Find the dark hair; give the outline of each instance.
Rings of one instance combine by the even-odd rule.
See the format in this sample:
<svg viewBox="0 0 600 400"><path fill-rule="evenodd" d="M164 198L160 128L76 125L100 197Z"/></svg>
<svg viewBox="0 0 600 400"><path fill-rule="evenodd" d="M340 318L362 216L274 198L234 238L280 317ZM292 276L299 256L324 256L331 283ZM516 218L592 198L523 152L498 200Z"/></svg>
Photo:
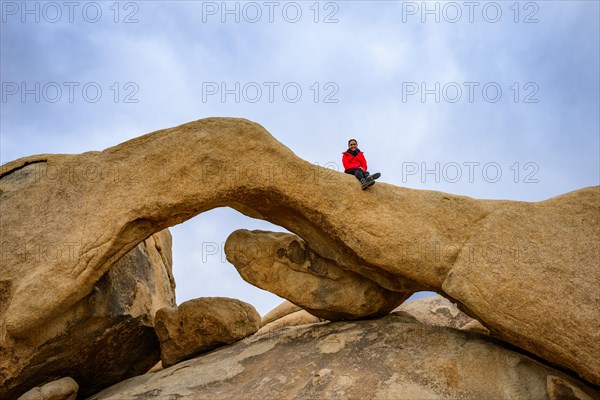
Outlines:
<svg viewBox="0 0 600 400"><path fill-rule="evenodd" d="M355 139L350 139L349 141L348 139L348 144L351 144L349 143L353 141L357 143L357 140Z"/></svg>

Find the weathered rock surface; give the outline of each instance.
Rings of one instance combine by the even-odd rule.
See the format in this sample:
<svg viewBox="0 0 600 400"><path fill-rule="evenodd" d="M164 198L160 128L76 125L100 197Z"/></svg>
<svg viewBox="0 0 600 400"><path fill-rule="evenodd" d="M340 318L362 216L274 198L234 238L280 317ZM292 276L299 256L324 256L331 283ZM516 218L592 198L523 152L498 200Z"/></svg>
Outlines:
<svg viewBox="0 0 600 400"><path fill-rule="evenodd" d="M256 332L260 326L260 316L253 306L240 300L220 297L207 297L187 301L176 307L169 307L158 310L155 317L155 328L160 341L162 365L168 367L182 361L224 345L230 344Z"/></svg>
<svg viewBox="0 0 600 400"><path fill-rule="evenodd" d="M592 400L592 397L582 390L568 381L560 377L549 375L547 377L547 392L549 400ZM598 398L598 394L596 392L594 397Z"/></svg>
<svg viewBox="0 0 600 400"><path fill-rule="evenodd" d="M153 373L164 369L163 364L162 366L162 361L159 361L158 363L154 365L151 369L146 372L147 373Z"/></svg>
<svg viewBox="0 0 600 400"><path fill-rule="evenodd" d="M35 330L48 331L57 315L81 302L116 261L150 235L213 208L227 205L249 216L269 220L300 236L316 254L394 291L432 290L457 301L469 315L477 316L492 333L551 362L574 371L595 384L600 384L600 283L598 237L600 226L600 187L590 187L537 203L480 200L438 192L413 190L380 183L364 193L358 188L354 177L314 165L297 157L259 125L242 119L210 118L145 135L105 150L74 155L36 155L4 164L0 176L1 253L0 262L0 326L7 328L1 347L36 342ZM51 258L23 256L33 249L63 248ZM5 369L13 370L20 361L10 356L1 358ZM6 387L7 375L0 377L0 386ZM348 215L353 216L353 229L348 229Z"/></svg>
<svg viewBox="0 0 600 400"><path fill-rule="evenodd" d="M442 296L437 295L421 299L405 302L393 310L392 313L401 313L405 316L409 315L415 318L415 320L428 325L449 327L474 332L485 334L489 334L489 330L479 322L458 309L458 307ZM313 316L304 310L289 301L284 301L279 305L268 313L262 319L262 327L256 334L260 334L273 331L288 326L294 326L322 322L326 320Z"/></svg>
<svg viewBox="0 0 600 400"><path fill-rule="evenodd" d="M600 394L580 381L539 363L528 356L509 350L491 342L484 336L449 328L437 327L421 324L412 319L391 315L378 320L327 323L282 329L267 335L254 335L232 345L194 359L183 362L159 372L132 378L105 390L91 398L95 400L108 400L166 398L223 399L360 399L506 399L517 400L548 399L548 376L561 378L568 386L597 399Z"/></svg>
<svg viewBox="0 0 600 400"><path fill-rule="evenodd" d="M283 317L292 313L302 310L300 307L286 300L285 300L272 310L267 313L266 315L261 318L261 327Z"/></svg>
<svg viewBox="0 0 600 400"><path fill-rule="evenodd" d="M157 310L167 305L175 305L174 284L171 271L171 235L167 229L148 238L124 256L102 277L98 280L89 294L72 306L55 312L53 321L45 327L28 332L28 341L23 341L4 335L0 344L0 398L14 398L35 386L51 381L61 376L70 376L80 384L79 393L84 396L127 378L145 372L160 359L160 347L153 325L153 317ZM47 286L46 290L52 294L54 288Z"/></svg>
<svg viewBox="0 0 600 400"><path fill-rule="evenodd" d="M462 330L474 332L487 335L491 332L478 321L477 320L473 320L468 323L464 325L460 328Z"/></svg>
<svg viewBox="0 0 600 400"><path fill-rule="evenodd" d="M36 387L30 390L18 398L18 400L75 400L79 386L73 379L69 377L50 382L40 387Z"/></svg>
<svg viewBox="0 0 600 400"><path fill-rule="evenodd" d="M442 296L437 295L404 303L395 309L394 312L402 311L414 316L419 322L435 326L442 326L460 329L464 329L481 333L490 333L479 321L475 320L463 312L459 310L457 306Z"/></svg>
<svg viewBox="0 0 600 400"><path fill-rule="evenodd" d="M334 262L321 257L310 249L300 237L288 233L259 231L237 230L230 235L225 244L225 251L227 258L236 268L241 277L250 283L287 299L315 316L330 320L356 319L381 316L387 314L410 296L412 292L397 292L385 289L376 283L356 273L344 270Z"/></svg>
<svg viewBox="0 0 600 400"><path fill-rule="evenodd" d="M269 333L284 327L311 324L327 321L311 314L304 310L300 310L281 317L263 326L258 330L257 334Z"/></svg>

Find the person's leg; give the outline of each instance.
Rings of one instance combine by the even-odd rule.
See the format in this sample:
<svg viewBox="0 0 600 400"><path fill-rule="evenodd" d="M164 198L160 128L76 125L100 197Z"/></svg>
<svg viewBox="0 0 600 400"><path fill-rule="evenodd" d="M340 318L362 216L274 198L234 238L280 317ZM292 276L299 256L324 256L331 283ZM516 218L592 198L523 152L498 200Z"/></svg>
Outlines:
<svg viewBox="0 0 600 400"><path fill-rule="evenodd" d="M369 181L367 178L369 174L367 172L360 169L357 169L357 171L355 173L356 178L361 182L361 185L363 190L367 188L369 185Z"/></svg>
<svg viewBox="0 0 600 400"><path fill-rule="evenodd" d="M364 173L361 169L357 168L356 168L354 173L356 178L360 181L363 182L361 181L365 178Z"/></svg>
<svg viewBox="0 0 600 400"><path fill-rule="evenodd" d="M362 185L363 190L367 187L369 186L369 182L367 181L366 177L369 176L368 172L361 170L363 169L357 168L353 168L345 171L345 173L352 174L361 182L361 187Z"/></svg>
<svg viewBox="0 0 600 400"><path fill-rule="evenodd" d="M362 171L358 168L352 168L347 170L346 169L345 173L353 175L360 181L363 177L362 176Z"/></svg>

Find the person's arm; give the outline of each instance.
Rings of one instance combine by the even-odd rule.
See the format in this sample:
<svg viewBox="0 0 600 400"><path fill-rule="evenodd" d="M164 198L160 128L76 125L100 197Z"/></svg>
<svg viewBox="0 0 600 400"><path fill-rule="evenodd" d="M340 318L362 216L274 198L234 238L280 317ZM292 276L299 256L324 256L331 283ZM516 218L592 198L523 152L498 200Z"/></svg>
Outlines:
<svg viewBox="0 0 600 400"><path fill-rule="evenodd" d="M361 166L363 170L364 171L368 171L367 162L365 156L364 158L364 153L361 152L358 156Z"/></svg>
<svg viewBox="0 0 600 400"><path fill-rule="evenodd" d="M344 171L350 168L349 163L348 165L349 159L348 161L349 155L346 153L342 153L342 160Z"/></svg>

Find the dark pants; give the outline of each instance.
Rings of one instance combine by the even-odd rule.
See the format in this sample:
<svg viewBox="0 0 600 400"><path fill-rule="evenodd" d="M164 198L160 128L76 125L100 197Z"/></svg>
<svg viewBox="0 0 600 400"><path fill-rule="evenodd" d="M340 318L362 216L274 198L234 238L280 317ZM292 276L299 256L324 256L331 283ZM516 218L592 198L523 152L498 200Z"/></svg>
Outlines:
<svg viewBox="0 0 600 400"><path fill-rule="evenodd" d="M352 169L345 170L345 173L351 174L353 175L360 181L365 178L366 178L371 174L367 171L364 171L359 168L350 168Z"/></svg>

